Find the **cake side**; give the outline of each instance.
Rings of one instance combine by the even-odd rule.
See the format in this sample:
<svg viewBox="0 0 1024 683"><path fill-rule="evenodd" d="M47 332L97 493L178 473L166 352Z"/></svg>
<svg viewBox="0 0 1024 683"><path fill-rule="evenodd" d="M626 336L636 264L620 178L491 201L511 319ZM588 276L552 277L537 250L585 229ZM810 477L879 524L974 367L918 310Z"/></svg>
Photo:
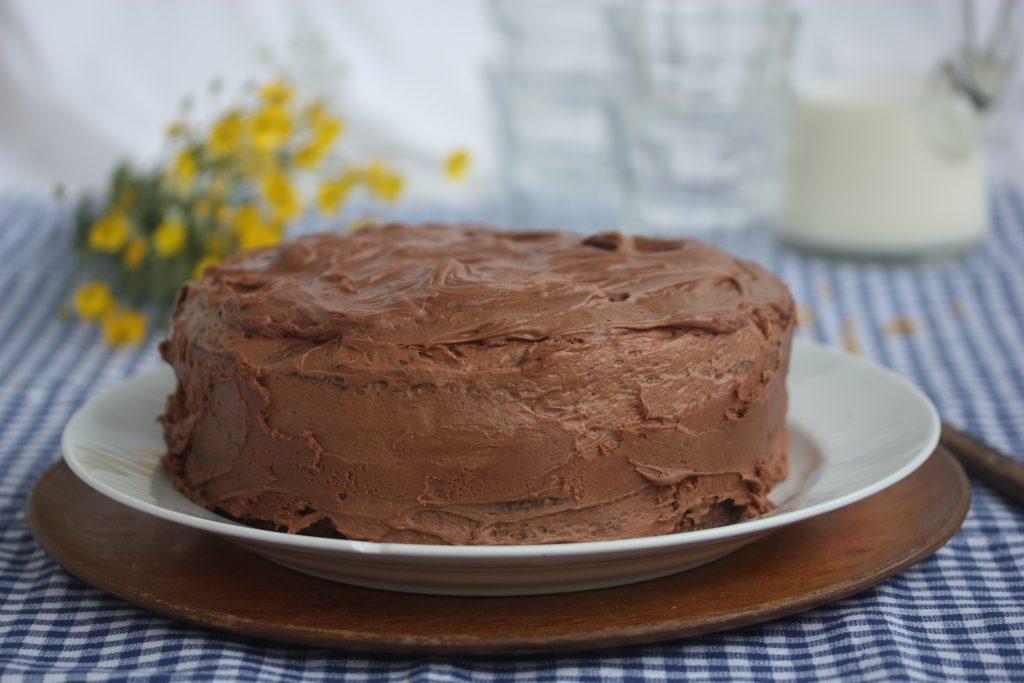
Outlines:
<svg viewBox="0 0 1024 683"><path fill-rule="evenodd" d="M793 324L793 302L784 286L764 270L692 241L637 241L612 235L586 239L555 233L525 238L471 229L429 228L447 254L423 253L423 230L397 226L357 239L314 237L287 247L242 256L181 291L170 337L161 349L180 380L162 419L168 442L167 466L177 486L198 503L238 519L283 531L382 541L474 544L564 542L642 536L715 526L768 511L767 491L786 473L785 382ZM383 272L389 274L387 293L366 291Z"/></svg>

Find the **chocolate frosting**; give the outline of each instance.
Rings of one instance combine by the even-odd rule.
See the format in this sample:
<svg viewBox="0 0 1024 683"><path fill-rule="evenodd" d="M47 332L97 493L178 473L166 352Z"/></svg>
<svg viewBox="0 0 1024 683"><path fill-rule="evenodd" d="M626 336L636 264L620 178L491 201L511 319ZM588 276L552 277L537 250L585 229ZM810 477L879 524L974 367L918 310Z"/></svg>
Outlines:
<svg viewBox="0 0 1024 683"><path fill-rule="evenodd" d="M608 233L587 238L555 232L501 232L478 227L408 226L394 224L350 235L322 234L299 238L281 247L241 253L180 290L172 330L161 350L179 379L162 420L168 444L167 466L177 486L196 502L237 519L285 531L380 541L477 544L564 542L652 535L728 523L769 510L766 493L786 473L785 378L795 313L787 288L765 269L693 240L658 240Z"/></svg>

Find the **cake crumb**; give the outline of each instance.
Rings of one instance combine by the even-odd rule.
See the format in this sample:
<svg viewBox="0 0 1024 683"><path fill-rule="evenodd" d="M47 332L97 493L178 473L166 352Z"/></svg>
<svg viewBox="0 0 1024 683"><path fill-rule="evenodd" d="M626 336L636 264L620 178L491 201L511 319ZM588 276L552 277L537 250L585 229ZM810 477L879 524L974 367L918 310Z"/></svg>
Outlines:
<svg viewBox="0 0 1024 683"><path fill-rule="evenodd" d="M885 335L890 336L912 334L916 332L918 328L917 322L913 318L906 316L902 316L893 319L888 322L885 328Z"/></svg>
<svg viewBox="0 0 1024 683"><path fill-rule="evenodd" d="M853 355L862 355L862 351L859 342L854 319L850 316L843 319L843 344L846 351Z"/></svg>

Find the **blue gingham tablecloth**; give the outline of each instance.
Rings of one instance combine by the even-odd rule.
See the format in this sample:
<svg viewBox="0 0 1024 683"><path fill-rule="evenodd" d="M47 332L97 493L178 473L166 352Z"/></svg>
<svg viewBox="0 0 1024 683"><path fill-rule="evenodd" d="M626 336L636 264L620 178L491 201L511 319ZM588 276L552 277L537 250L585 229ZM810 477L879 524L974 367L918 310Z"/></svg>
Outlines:
<svg viewBox="0 0 1024 683"><path fill-rule="evenodd" d="M154 339L139 349L110 351L95 327L60 320L58 313L81 275L68 249L68 213L49 203L0 195L0 674L13 678L44 676L54 680L102 680L140 677L263 680L375 679L421 681L503 680L548 681L688 678L693 680L828 679L859 680L1024 680L1024 511L976 484L972 508L962 531L932 557L870 591L790 618L702 638L598 653L530 658L391 657L272 644L192 627L133 607L72 578L42 552L26 527L24 507L33 480L59 457L59 436L68 416L92 394L157 362ZM803 256L774 245L766 235L743 237L726 246L767 263L787 281L805 313L802 334L859 351L910 376L934 399L944 417L1019 457L1024 456L1024 193L1000 185L992 193L995 232L985 245L958 261L918 266L844 263Z"/></svg>

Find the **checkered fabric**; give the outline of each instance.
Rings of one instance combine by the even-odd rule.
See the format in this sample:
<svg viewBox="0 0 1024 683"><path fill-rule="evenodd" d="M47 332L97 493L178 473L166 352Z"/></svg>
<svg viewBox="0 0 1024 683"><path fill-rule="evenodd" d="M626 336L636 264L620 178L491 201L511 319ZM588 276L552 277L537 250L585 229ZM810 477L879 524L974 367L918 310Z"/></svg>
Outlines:
<svg viewBox="0 0 1024 683"><path fill-rule="evenodd" d="M962 531L932 557L866 593L786 619L707 637L599 653L532 658L395 657L278 645L193 627L138 609L72 578L42 552L28 532L24 510L27 494L38 475L59 457L59 436L67 419L89 396L157 362L154 339L140 349L111 351L96 328L62 320L59 314L80 274L68 249L69 215L51 204L14 196L0 196L0 673L12 678L44 676L54 680L102 680L140 677L263 680L375 679L421 681L502 680L530 681L613 680L641 678L744 681L767 679L918 680L933 679L1024 680L1024 511L977 484L972 509ZM836 345L851 346L913 378L934 399L944 417L1017 456L1024 456L1024 193L1001 185L992 192L995 232L983 247L958 261L916 266L835 262L801 255L772 244L766 235L738 239L726 246L768 264L788 282L806 313L802 334Z"/></svg>

